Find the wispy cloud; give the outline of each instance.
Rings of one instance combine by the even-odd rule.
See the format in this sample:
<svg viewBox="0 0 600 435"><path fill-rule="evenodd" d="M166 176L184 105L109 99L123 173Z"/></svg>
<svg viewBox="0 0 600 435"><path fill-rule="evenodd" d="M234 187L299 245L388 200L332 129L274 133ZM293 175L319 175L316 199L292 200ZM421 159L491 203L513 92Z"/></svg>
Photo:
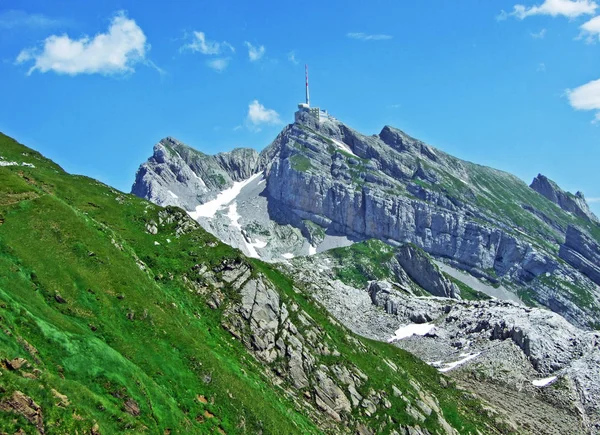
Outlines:
<svg viewBox="0 0 600 435"><path fill-rule="evenodd" d="M114 74L121 74L133 72L135 64L146 61L146 54L149 47L146 43L146 37L144 33L134 20L127 17L124 12L119 12L112 20L106 33L99 33L92 38L85 36L79 39L71 39L67 34L48 36L41 47L28 48L21 51L16 59L17 65L33 61L34 65L29 69L28 75L37 70L43 73L50 71L60 74L74 75L99 73L107 75Z"/></svg>
<svg viewBox="0 0 600 435"><path fill-rule="evenodd" d="M544 27L543 29L542 29L538 32L530 32L531 37L535 39L544 39L547 31Z"/></svg>
<svg viewBox="0 0 600 435"><path fill-rule="evenodd" d="M584 15L594 15L598 5L594 0L544 0L541 4L529 7L519 4L515 5L510 13L502 10L499 15L495 18L500 21L512 16L522 20L528 17L536 15L546 15L554 17L561 16L569 18L575 18Z"/></svg>
<svg viewBox="0 0 600 435"><path fill-rule="evenodd" d="M345 35L349 38L366 41L388 40L393 38L391 35L383 34L368 34L361 32L350 32Z"/></svg>
<svg viewBox="0 0 600 435"><path fill-rule="evenodd" d="M180 49L180 51L187 51L198 52L207 55L218 55L227 52L235 53L235 48L231 44L226 41L220 42L208 40L204 32L200 31L194 31L192 37L192 41L183 45Z"/></svg>
<svg viewBox="0 0 600 435"><path fill-rule="evenodd" d="M589 203L596 203L600 202L600 197L592 197L590 198L586 198L586 201Z"/></svg>
<svg viewBox="0 0 600 435"><path fill-rule="evenodd" d="M8 10L0 13L0 29L13 29L21 27L30 28L41 28L45 29L57 27L65 24L65 21L48 17L42 14L33 14L20 10Z"/></svg>
<svg viewBox="0 0 600 435"><path fill-rule="evenodd" d="M210 60L209 60L205 63L212 69L218 72L222 72L228 67L231 60L230 56L225 58L217 58Z"/></svg>
<svg viewBox="0 0 600 435"><path fill-rule="evenodd" d="M539 63L537 68L536 71L539 72L546 72L546 67L545 63Z"/></svg>
<svg viewBox="0 0 600 435"><path fill-rule="evenodd" d="M296 60L296 55L295 51L290 51L288 54L288 61L296 65L299 63L297 59Z"/></svg>
<svg viewBox="0 0 600 435"><path fill-rule="evenodd" d="M246 41L245 40L244 44L248 49L248 54L250 61L254 62L260 60L264 55L266 51L265 47L263 45L257 46L252 45L250 42Z"/></svg>
<svg viewBox="0 0 600 435"><path fill-rule="evenodd" d="M281 120L279 115L276 111L272 109L268 109L257 100L253 100L248 106L248 110L246 122L250 129L254 131L260 131L260 125L276 125L281 124Z"/></svg>
<svg viewBox="0 0 600 435"><path fill-rule="evenodd" d="M390 104L386 107L389 109L396 109L401 107L401 104L397 104L398 103L394 104Z"/></svg>
<svg viewBox="0 0 600 435"><path fill-rule="evenodd" d="M596 110L595 118L593 122L596 123L600 121L600 79L598 79L587 83L574 89L567 89L566 92L570 105L577 110Z"/></svg>

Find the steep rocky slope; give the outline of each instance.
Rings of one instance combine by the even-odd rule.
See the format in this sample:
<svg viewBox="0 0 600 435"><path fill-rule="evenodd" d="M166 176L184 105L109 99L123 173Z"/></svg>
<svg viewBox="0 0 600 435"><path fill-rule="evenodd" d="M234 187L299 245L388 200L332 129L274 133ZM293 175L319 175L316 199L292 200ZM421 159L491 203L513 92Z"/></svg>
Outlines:
<svg viewBox="0 0 600 435"><path fill-rule="evenodd" d="M574 324L587 328L597 325L600 318L600 291L587 269L577 269L559 257L560 246L564 244L568 227L573 226L587 233L591 240L600 241L600 228L593 220L565 210L512 175L455 158L416 139L397 129L387 126L378 135L364 136L331 117L318 119L307 113L298 112L295 123L285 127L272 144L254 159L256 178L249 180L237 191L207 203L201 198L191 206L179 203L207 229L221 239L241 249L248 255L272 261L280 261L300 255L307 255L370 238L376 238L393 245L410 242L454 267L502 286L528 304L545 306L561 314Z"/></svg>
<svg viewBox="0 0 600 435"><path fill-rule="evenodd" d="M302 284L268 264L247 257L209 235L179 207L162 208L84 177L68 175L56 163L0 134L0 432L5 433L377 433L423 434L504 433L512 429L506 418L436 370L399 348L357 336L328 314Z"/></svg>
<svg viewBox="0 0 600 435"><path fill-rule="evenodd" d="M421 273L413 278L402 270L393 268L393 261L416 249L406 246L395 250L375 240L308 257L299 258L279 266L299 281L343 323L357 333L377 340L393 342L398 346L412 352L442 372L481 394L493 403L509 412L520 432L542 434L567 433L596 433L600 428L600 401L600 333L583 331L566 322L562 317L549 311L487 297L455 280L465 298L461 301L452 298L426 297L428 293L445 284L451 277L440 274L432 259L424 253L416 257ZM351 261L357 257L364 259L359 262Z"/></svg>

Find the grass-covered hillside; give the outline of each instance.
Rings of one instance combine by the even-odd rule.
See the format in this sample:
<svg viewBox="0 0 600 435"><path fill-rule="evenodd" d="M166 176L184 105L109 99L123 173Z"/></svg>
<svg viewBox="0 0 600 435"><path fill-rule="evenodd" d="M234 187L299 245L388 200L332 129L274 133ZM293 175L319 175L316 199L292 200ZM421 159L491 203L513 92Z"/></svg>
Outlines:
<svg viewBox="0 0 600 435"><path fill-rule="evenodd" d="M57 165L4 135L0 135L0 426L0 433L135 433L301 433L338 432L387 433L416 425L433 433L495 433L491 418L469 394L458 390L432 368L396 347L355 337L326 314L288 278L264 263L246 260L239 252L218 242L176 208L164 209L85 177L69 175ZM242 265L247 280L255 277L276 290L281 306L290 309L273 327L280 332L285 322L296 322L294 335L305 340L307 384L296 386L286 374L286 352L271 360L255 353L257 337L247 335L262 324L246 326L238 308L245 298L226 276L230 264ZM350 407L338 406L350 388L339 373L357 373L352 384L356 394ZM196 278L208 269L211 279ZM319 343L311 342L311 336L319 337ZM287 340L282 332L276 339Z"/></svg>

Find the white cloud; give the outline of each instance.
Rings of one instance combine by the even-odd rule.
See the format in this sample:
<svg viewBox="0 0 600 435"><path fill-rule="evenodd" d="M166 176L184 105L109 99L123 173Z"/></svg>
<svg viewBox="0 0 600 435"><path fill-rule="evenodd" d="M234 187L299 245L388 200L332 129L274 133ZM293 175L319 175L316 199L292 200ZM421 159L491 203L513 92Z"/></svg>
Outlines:
<svg viewBox="0 0 600 435"><path fill-rule="evenodd" d="M578 110L600 110L600 79L598 79L587 83L572 90L567 90L566 92L572 107Z"/></svg>
<svg viewBox="0 0 600 435"><path fill-rule="evenodd" d="M53 19L41 14L30 14L21 10L8 10L0 13L0 29L12 29L20 27L37 28L47 28L59 26L65 23L61 20Z"/></svg>
<svg viewBox="0 0 600 435"><path fill-rule="evenodd" d="M70 75L99 73L104 74L121 74L134 71L134 65L145 60L146 51L150 48L146 45L146 37L141 29L134 20L127 18L124 13L120 11L112 20L107 32L97 34L92 38L85 36L79 39L72 39L66 34L60 36L54 35L50 36L45 39L41 48L30 48L22 50L16 58L16 63L20 64L31 61L35 62L28 72L30 74L37 69L42 73L53 71L59 74L66 74Z"/></svg>
<svg viewBox="0 0 600 435"><path fill-rule="evenodd" d="M577 110L595 110L600 111L600 79L598 79L587 83L574 89L570 89L566 90L566 94L572 107ZM600 122L600 112L596 112L593 123Z"/></svg>
<svg viewBox="0 0 600 435"><path fill-rule="evenodd" d="M254 46L250 43L246 41L243 43L247 46L248 50L248 53L250 61L256 61L262 58L266 51L265 47L262 45L258 46Z"/></svg>
<svg viewBox="0 0 600 435"><path fill-rule="evenodd" d="M592 0L545 0L542 4L530 7L519 4L515 5L512 13L501 12L497 19L500 20L505 19L510 15L514 16L521 20L527 17L537 15L548 15L553 17L562 16L569 18L575 18L582 15L593 15L598 7L597 3Z"/></svg>
<svg viewBox="0 0 600 435"><path fill-rule="evenodd" d="M221 42L213 41L208 40L204 32L198 31L193 31L193 39L190 43L183 45L180 49L180 51L184 51L189 50L193 52L199 52L206 55L217 55L227 51L235 52L235 48L229 43L225 41Z"/></svg>
<svg viewBox="0 0 600 435"><path fill-rule="evenodd" d="M547 30L544 28L537 32L530 32L531 37L535 39L542 39L545 37Z"/></svg>
<svg viewBox="0 0 600 435"><path fill-rule="evenodd" d="M596 203L600 202L600 197L592 197L590 198L586 198L586 201L589 203Z"/></svg>
<svg viewBox="0 0 600 435"><path fill-rule="evenodd" d="M296 65L299 63L297 59L296 60L296 55L295 51L290 51L288 54L288 60L292 63Z"/></svg>
<svg viewBox="0 0 600 435"><path fill-rule="evenodd" d="M545 63L539 63L536 71L539 72L546 72L546 67Z"/></svg>
<svg viewBox="0 0 600 435"><path fill-rule="evenodd" d="M580 38L586 37L587 42L591 43L596 41L600 36L600 16L596 16L580 26L581 31Z"/></svg>
<svg viewBox="0 0 600 435"><path fill-rule="evenodd" d="M228 66L230 62L231 58L227 57L228 58L217 58L207 61L207 66L218 72L223 72Z"/></svg>
<svg viewBox="0 0 600 435"><path fill-rule="evenodd" d="M247 120L249 124L255 128L262 124L273 125L281 124L281 120L279 114L275 110L266 108L256 100L253 100L249 105L248 109Z"/></svg>
<svg viewBox="0 0 600 435"><path fill-rule="evenodd" d="M392 35L382 34L368 34L361 32L349 32L351 33L347 33L347 37L353 39L361 40L365 41L386 40L392 39Z"/></svg>

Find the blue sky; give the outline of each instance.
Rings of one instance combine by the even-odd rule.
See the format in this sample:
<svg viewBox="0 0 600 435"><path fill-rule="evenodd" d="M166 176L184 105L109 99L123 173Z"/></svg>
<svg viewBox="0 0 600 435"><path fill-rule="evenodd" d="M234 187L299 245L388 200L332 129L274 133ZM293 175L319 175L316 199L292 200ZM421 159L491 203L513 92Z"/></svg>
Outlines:
<svg viewBox="0 0 600 435"><path fill-rule="evenodd" d="M0 7L0 130L52 158L70 172L86 174L128 192L138 165L151 154L154 142L171 135L204 152L213 153L245 145L260 150L271 142L285 124L292 122L296 104L303 100L304 63L310 65L311 103L328 109L334 116L367 135L379 132L386 123L459 157L512 172L528 182L541 171L568 190L582 190L600 215L600 80L600 6L591 0L433 1L405 1L283 2L181 1L177 2L106 0L102 2L3 0Z"/></svg>

